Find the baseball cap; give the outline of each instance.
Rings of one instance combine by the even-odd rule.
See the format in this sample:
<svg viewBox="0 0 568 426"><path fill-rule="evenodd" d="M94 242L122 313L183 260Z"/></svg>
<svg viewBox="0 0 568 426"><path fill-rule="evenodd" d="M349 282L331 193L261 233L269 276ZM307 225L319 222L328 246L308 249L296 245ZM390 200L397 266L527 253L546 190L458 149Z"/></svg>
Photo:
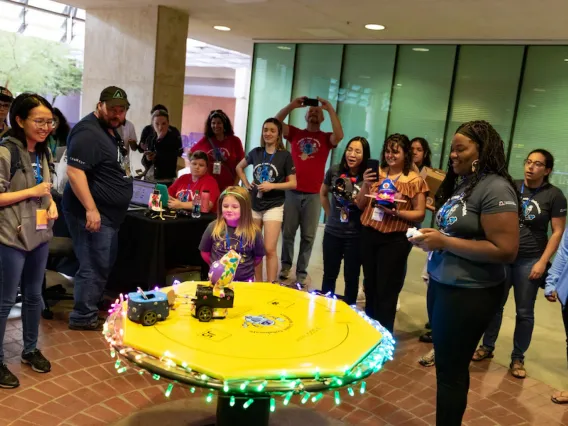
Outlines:
<svg viewBox="0 0 568 426"><path fill-rule="evenodd" d="M12 102L14 99L13 95L7 88L0 86L0 100L3 101L8 102Z"/></svg>
<svg viewBox="0 0 568 426"><path fill-rule="evenodd" d="M126 92L122 89L115 86L111 86L104 89L101 93L99 101L104 102L112 106L118 105L119 106L123 106L127 108L131 105L128 101Z"/></svg>

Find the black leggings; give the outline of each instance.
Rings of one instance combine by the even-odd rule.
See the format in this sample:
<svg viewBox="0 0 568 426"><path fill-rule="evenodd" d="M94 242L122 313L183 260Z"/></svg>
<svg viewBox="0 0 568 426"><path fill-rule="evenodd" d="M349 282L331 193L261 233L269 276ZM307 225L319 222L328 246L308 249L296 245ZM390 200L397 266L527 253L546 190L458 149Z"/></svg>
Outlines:
<svg viewBox="0 0 568 426"><path fill-rule="evenodd" d="M392 333L396 314L396 307L399 294L403 287L406 269L406 262L412 246L408 241L404 232L388 233L382 233L364 225L361 234L361 244L364 278L364 287L366 299L365 311L368 316L378 321L388 330Z"/></svg>
<svg viewBox="0 0 568 426"><path fill-rule="evenodd" d="M436 426L460 426L467 404L467 398L469 387L469 365L481 337L500 306L504 289L504 284L486 288L465 288L442 284L430 278L427 296L428 309L430 316L435 353L435 360L437 379L437 413Z"/></svg>

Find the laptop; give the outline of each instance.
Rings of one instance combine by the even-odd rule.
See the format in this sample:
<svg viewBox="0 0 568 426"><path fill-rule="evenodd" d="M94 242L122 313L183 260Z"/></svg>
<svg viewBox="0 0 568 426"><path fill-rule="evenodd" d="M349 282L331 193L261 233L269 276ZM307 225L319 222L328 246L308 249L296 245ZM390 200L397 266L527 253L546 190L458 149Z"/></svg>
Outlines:
<svg viewBox="0 0 568 426"><path fill-rule="evenodd" d="M133 193L128 211L137 210L142 210L148 208L148 203L153 192L155 188L155 183L134 179L133 182Z"/></svg>

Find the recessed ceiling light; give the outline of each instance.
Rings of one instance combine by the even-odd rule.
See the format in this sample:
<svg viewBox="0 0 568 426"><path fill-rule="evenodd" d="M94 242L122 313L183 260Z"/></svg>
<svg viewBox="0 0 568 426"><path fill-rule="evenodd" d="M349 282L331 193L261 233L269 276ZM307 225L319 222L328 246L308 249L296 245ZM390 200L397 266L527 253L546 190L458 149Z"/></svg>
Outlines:
<svg viewBox="0 0 568 426"><path fill-rule="evenodd" d="M563 60L566 62L568 62L568 58L567 58Z"/></svg>
<svg viewBox="0 0 568 426"><path fill-rule="evenodd" d="M224 26L214 26L213 28L220 31L231 31L231 28Z"/></svg>
<svg viewBox="0 0 568 426"><path fill-rule="evenodd" d="M412 50L418 52L428 52L429 50L428 48L424 48L416 47L417 48L413 48Z"/></svg>
<svg viewBox="0 0 568 426"><path fill-rule="evenodd" d="M371 30L378 31L383 30L386 28L382 25L376 24L368 24L364 26L366 27L364 28Z"/></svg>
<svg viewBox="0 0 568 426"><path fill-rule="evenodd" d="M287 46L278 46L278 49L285 50L291 50L291 47Z"/></svg>

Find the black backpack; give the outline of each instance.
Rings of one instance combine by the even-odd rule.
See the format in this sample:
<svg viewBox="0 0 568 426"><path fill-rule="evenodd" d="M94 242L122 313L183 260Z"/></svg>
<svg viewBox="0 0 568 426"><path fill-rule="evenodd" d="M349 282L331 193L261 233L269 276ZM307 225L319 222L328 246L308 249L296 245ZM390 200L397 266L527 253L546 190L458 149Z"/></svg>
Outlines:
<svg viewBox="0 0 568 426"><path fill-rule="evenodd" d="M24 169L23 165L21 161L20 154L19 150L16 144L8 139L3 139L5 140L0 141L0 146L4 146L9 150L11 158L10 167L10 182L18 169L23 171Z"/></svg>

